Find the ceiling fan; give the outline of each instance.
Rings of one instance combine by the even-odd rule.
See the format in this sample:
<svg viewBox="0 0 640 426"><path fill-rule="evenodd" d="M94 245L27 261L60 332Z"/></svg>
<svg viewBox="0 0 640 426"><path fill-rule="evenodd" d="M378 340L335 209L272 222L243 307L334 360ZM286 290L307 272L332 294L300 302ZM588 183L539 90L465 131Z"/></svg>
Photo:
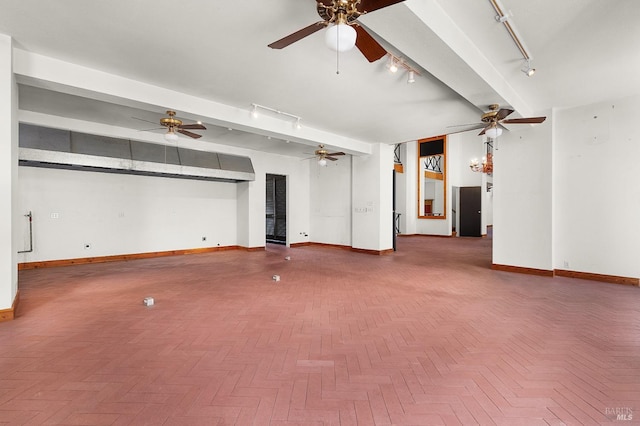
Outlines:
<svg viewBox="0 0 640 426"><path fill-rule="evenodd" d="M314 153L315 157L311 158L317 158L319 166L326 166L328 160L332 161L336 161L339 159L335 156L343 156L346 154L343 152L330 152L325 148L323 144L320 144L318 148Z"/></svg>
<svg viewBox="0 0 640 426"><path fill-rule="evenodd" d="M356 22L361 15L401 2L405 0L317 0L317 13L323 19L268 45L274 49L281 49L328 26L326 37L327 44L335 50L344 51L356 46L369 62L373 62L385 56L387 52L364 28Z"/></svg>
<svg viewBox="0 0 640 426"><path fill-rule="evenodd" d="M491 104L488 111L481 115L481 121L483 122L477 124L463 125L464 126L473 126L469 128L461 131L467 131L477 129L483 129L478 135L480 136L485 134L492 139L501 135L503 129L507 129L502 124L538 124L544 122L547 117L537 117L521 118L507 119L505 118L514 112L514 110L509 108L499 108L499 104ZM454 128L459 126L450 126Z"/></svg>
<svg viewBox="0 0 640 426"><path fill-rule="evenodd" d="M202 137L202 135L196 134L188 130L206 130L206 127L199 122L192 124L183 124L182 120L175 118L176 112L172 110L169 110L165 112L168 116L160 119L160 124L169 129L165 135L165 139L172 141L176 141L178 137L176 133L180 133L195 139Z"/></svg>

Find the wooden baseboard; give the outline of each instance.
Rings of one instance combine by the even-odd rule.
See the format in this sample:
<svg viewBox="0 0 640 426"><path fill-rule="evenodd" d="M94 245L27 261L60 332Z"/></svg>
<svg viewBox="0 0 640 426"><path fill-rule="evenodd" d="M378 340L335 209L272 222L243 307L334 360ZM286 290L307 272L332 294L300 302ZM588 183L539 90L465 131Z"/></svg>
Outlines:
<svg viewBox="0 0 640 426"><path fill-rule="evenodd" d="M523 267L507 265L496 264L492 264L492 269L501 271L510 272L542 276L553 277L555 272L552 270L547 270L532 268Z"/></svg>
<svg viewBox="0 0 640 426"><path fill-rule="evenodd" d="M267 247L263 246L259 246L257 247L239 247L239 249L249 252L265 251Z"/></svg>
<svg viewBox="0 0 640 426"><path fill-rule="evenodd" d="M393 249L379 250L374 250L355 248L351 248L351 251L358 253L360 253L372 255L385 255L393 253Z"/></svg>
<svg viewBox="0 0 640 426"><path fill-rule="evenodd" d="M303 243L291 244L291 248L306 246L310 246L330 248L350 251L360 253L375 255L384 255L388 254L393 253L393 249L381 250L372 250L366 249L354 248L350 246L343 245L322 243L312 242L305 242Z"/></svg>
<svg viewBox="0 0 640 426"><path fill-rule="evenodd" d="M309 242L301 242L299 243L294 243L290 244L290 248L295 248L307 246L311 245L311 243Z"/></svg>
<svg viewBox="0 0 640 426"><path fill-rule="evenodd" d="M450 238L456 234L454 233L451 235L445 235L425 234L398 234L395 236L400 237L423 237L442 238Z"/></svg>
<svg viewBox="0 0 640 426"><path fill-rule="evenodd" d="M12 304L11 308L2 310L0 310L0 322L10 321L14 319L15 319L18 306L19 302L19 297L20 293L19 290L16 294L16 295Z"/></svg>
<svg viewBox="0 0 640 426"><path fill-rule="evenodd" d="M618 284L637 286L640 286L640 279L636 278L616 276L592 273L574 271L559 269L554 270L556 276L582 279L596 281Z"/></svg>
<svg viewBox="0 0 640 426"><path fill-rule="evenodd" d="M312 246L338 249L347 250L352 250L351 246L341 245L335 244L331 244L314 242L310 242L308 245Z"/></svg>
<svg viewBox="0 0 640 426"><path fill-rule="evenodd" d="M18 263L18 270L24 270L55 267L75 265L123 261L152 258L170 256L207 253L221 251L236 250L243 249L249 251L253 251L264 250L264 247L258 248L245 248L235 245L234 246L214 247L188 249L167 251L117 255L93 257L45 261Z"/></svg>

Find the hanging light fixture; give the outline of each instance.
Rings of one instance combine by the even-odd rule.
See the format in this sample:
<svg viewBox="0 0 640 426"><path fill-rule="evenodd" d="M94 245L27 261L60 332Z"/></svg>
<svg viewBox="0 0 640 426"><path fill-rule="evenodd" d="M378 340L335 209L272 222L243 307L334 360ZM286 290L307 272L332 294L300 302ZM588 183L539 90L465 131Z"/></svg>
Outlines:
<svg viewBox="0 0 640 426"><path fill-rule="evenodd" d="M326 167L327 165L327 160L324 158L320 158L318 161L318 165L322 167Z"/></svg>
<svg viewBox="0 0 640 426"><path fill-rule="evenodd" d="M345 15L340 13L337 18L336 23L328 28L325 33L325 41L328 47L334 51L343 52L351 50L355 45L357 34L355 29L351 26L347 24Z"/></svg>
<svg viewBox="0 0 640 426"><path fill-rule="evenodd" d="M470 169L474 172L480 172L490 174L493 172L493 140L489 138L486 142L486 156L482 157L482 162L475 158L471 160L469 165Z"/></svg>
<svg viewBox="0 0 640 426"><path fill-rule="evenodd" d="M167 132L167 133L164 134L164 138L165 140L170 142L174 142L178 140L178 136L175 132L175 129L172 127L170 127Z"/></svg>
<svg viewBox="0 0 640 426"><path fill-rule="evenodd" d="M497 126L498 125L494 122L490 128L485 131L486 136L491 139L495 139L500 136L501 136L502 132L503 132L501 128Z"/></svg>

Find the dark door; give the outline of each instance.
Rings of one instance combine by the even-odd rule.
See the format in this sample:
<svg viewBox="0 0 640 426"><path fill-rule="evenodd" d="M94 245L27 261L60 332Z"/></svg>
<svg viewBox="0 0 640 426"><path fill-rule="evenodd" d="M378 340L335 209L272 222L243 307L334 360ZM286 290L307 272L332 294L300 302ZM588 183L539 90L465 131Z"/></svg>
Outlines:
<svg viewBox="0 0 640 426"><path fill-rule="evenodd" d="M460 187L459 197L460 197L459 217L460 225L459 236L476 237L481 237L481 187L477 187Z"/></svg>
<svg viewBox="0 0 640 426"><path fill-rule="evenodd" d="M266 241L273 243L286 244L286 212L287 208L286 203L286 176L267 174L266 179Z"/></svg>

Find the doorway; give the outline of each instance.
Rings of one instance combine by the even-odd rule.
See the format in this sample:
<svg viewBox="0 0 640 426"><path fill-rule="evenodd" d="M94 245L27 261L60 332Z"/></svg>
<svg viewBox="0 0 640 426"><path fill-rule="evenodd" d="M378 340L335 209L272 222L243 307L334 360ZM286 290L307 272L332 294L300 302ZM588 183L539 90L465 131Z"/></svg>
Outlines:
<svg viewBox="0 0 640 426"><path fill-rule="evenodd" d="M266 214L266 243L286 244L287 228L287 187L286 176L280 175L266 174L266 204L265 208Z"/></svg>
<svg viewBox="0 0 640 426"><path fill-rule="evenodd" d="M481 211L481 202L482 188L479 186L475 187L459 187L459 236L474 237L481 237L481 222L482 218Z"/></svg>

